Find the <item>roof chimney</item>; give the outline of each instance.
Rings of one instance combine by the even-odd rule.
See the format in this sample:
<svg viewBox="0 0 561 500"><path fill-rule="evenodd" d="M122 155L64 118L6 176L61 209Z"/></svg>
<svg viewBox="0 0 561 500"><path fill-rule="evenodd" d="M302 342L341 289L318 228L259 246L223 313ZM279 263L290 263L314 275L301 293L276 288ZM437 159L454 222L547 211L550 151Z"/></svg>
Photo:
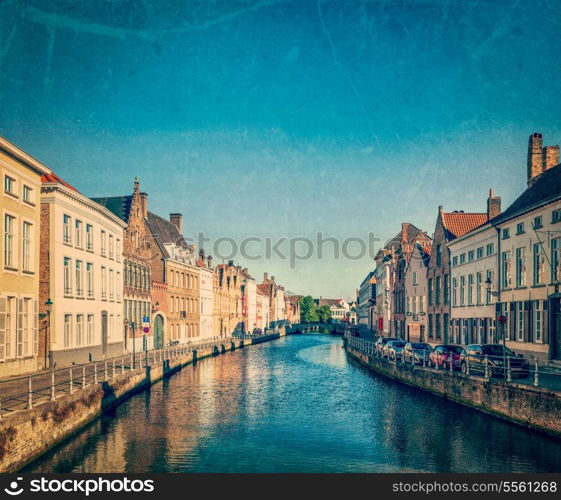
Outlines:
<svg viewBox="0 0 561 500"><path fill-rule="evenodd" d="M148 200L147 202L148 194L146 193L143 192L139 193L141 209L143 214L144 219L145 218L147 217L148 209Z"/></svg>
<svg viewBox="0 0 561 500"><path fill-rule="evenodd" d="M542 143L543 143L542 134L537 132L530 135L528 145L527 168L527 179L528 187L530 187L534 181L534 179L542 173L542 165L543 161L542 158L543 154Z"/></svg>
<svg viewBox="0 0 561 500"><path fill-rule="evenodd" d="M180 213L170 213L169 218L170 222L174 225L180 234L182 234L182 214Z"/></svg>
<svg viewBox="0 0 561 500"><path fill-rule="evenodd" d="M489 192L489 197L487 201L487 210L488 220L490 220L497 216L501 214L501 199L499 196L495 196L491 188Z"/></svg>
<svg viewBox="0 0 561 500"><path fill-rule="evenodd" d="M210 254L207 258L207 262L208 268L212 268L213 267L212 264L212 259L213 259L211 255Z"/></svg>
<svg viewBox="0 0 561 500"><path fill-rule="evenodd" d="M269 280L268 273L266 272L265 271L263 281L267 281Z"/></svg>
<svg viewBox="0 0 561 500"><path fill-rule="evenodd" d="M134 178L133 187L133 192L135 192L139 191L139 181L138 177L136 177Z"/></svg>
<svg viewBox="0 0 561 500"><path fill-rule="evenodd" d="M546 146L543 148L542 161L542 171L544 172L549 169L559 164L559 145L553 146Z"/></svg>

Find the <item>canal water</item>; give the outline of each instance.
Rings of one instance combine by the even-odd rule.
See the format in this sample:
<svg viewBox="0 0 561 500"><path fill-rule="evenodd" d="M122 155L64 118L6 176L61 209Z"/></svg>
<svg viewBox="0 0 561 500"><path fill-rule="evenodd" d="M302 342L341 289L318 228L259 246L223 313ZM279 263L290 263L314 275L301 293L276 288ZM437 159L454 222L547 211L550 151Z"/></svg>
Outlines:
<svg viewBox="0 0 561 500"><path fill-rule="evenodd" d="M513 425L371 373L346 357L339 338L316 335L301 335L287 337L205 360L178 373L130 399L99 419L69 440L26 468L26 472L414 472L520 472L524 471L557 472L561 463L561 441Z"/></svg>

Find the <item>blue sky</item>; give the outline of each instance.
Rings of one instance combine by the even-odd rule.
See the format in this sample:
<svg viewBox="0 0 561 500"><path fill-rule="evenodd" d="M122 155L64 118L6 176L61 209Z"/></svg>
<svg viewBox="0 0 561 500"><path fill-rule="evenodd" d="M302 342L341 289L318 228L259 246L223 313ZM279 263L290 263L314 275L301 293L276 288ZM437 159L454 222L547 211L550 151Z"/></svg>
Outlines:
<svg viewBox="0 0 561 500"><path fill-rule="evenodd" d="M210 237L313 237L317 231L340 238L367 237L368 231L385 240L396 234L402 221L409 221L432 234L438 205L450 210L483 211L488 190L492 186L507 206L524 189L527 137L533 130L542 132L547 145L561 142L561 82L558 77L561 49L561 2L476 0L268 1L91 0L77 1L3 1L0 16L0 133L37 157L88 196L128 194L135 174L149 195L150 209L158 213L183 212L188 237L202 231ZM267 270L293 292L350 297L373 263L367 258L356 261L326 259L298 262L295 270L284 260L248 261L236 258L258 277Z"/></svg>

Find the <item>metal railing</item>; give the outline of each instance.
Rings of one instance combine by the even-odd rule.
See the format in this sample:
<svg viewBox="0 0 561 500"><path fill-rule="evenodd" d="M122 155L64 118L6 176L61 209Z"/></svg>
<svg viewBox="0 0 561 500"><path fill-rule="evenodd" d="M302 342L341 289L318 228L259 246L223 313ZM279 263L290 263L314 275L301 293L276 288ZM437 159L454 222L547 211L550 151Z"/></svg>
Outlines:
<svg viewBox="0 0 561 500"><path fill-rule="evenodd" d="M117 376L131 371L144 369L148 366L154 366L186 355L191 352L223 344L230 344L240 339L230 337L213 337L192 342L188 342L156 349L124 354L118 356L81 364L77 364L67 367L45 370L26 375L0 380L0 420L7 414L18 410L29 409L44 401L55 401L59 396L73 393L89 386L112 380Z"/></svg>
<svg viewBox="0 0 561 500"><path fill-rule="evenodd" d="M528 360L516 355L487 355L483 354L476 357L452 355L452 362L449 358L450 353L445 351L444 355L436 353L434 349L428 350L417 350L413 352L392 349L366 339L349 335L345 339L351 347L369 356L399 365L411 364L416 367L438 371L451 376L472 377L476 379L493 380L501 380L505 383L547 388L553 391L561 392L561 370L553 363L535 360Z"/></svg>

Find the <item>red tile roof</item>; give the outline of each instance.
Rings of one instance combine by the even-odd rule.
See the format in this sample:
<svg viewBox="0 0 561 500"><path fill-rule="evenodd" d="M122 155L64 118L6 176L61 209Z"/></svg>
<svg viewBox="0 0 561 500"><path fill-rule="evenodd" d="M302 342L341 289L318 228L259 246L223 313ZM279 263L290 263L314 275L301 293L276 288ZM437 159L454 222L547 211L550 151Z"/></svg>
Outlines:
<svg viewBox="0 0 561 500"><path fill-rule="evenodd" d="M79 192L77 189L63 180L57 175L53 172L53 173L43 175L41 178L41 182L44 183L58 183L64 185L64 186L77 192Z"/></svg>
<svg viewBox="0 0 561 500"><path fill-rule="evenodd" d="M458 212L442 213L443 225L454 238L460 237L487 222L488 218L487 213L466 213L459 211Z"/></svg>

